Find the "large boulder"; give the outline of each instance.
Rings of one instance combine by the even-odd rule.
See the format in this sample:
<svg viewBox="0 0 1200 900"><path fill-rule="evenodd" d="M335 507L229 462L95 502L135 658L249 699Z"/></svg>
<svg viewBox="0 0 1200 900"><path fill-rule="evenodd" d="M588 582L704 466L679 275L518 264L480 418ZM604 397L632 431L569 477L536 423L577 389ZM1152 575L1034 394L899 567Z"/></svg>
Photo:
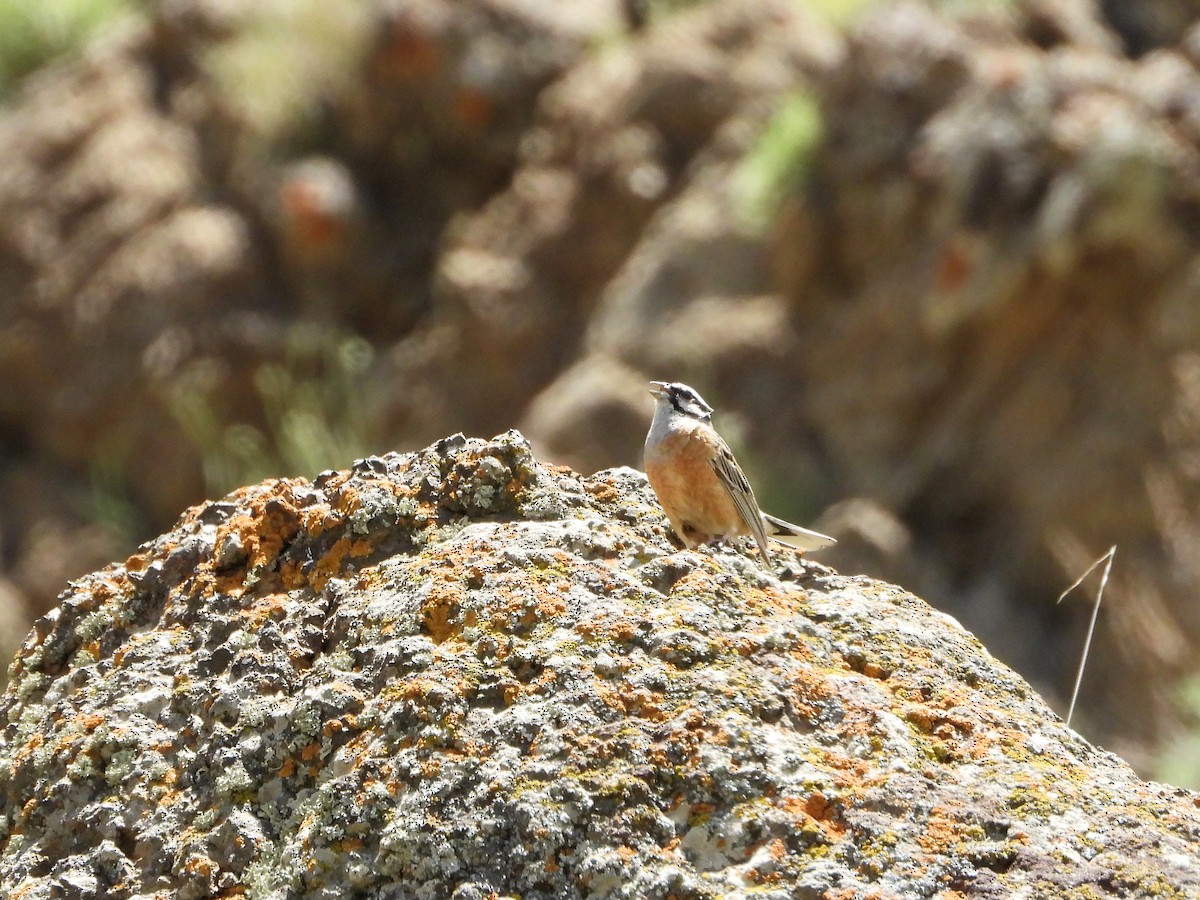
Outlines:
<svg viewBox="0 0 1200 900"><path fill-rule="evenodd" d="M19 650L0 710L0 889L6 896L99 898L253 896L438 898L987 896L1190 895L1200 891L1200 795L1141 781L1124 762L1088 743L954 621L903 590L793 557L771 572L746 548L679 550L640 472L616 468L588 478L540 463L517 432L488 441L452 436L422 451L360 460L351 470L254 485L194 509L128 559L75 582Z"/></svg>
<svg viewBox="0 0 1200 900"><path fill-rule="evenodd" d="M1150 773L1196 721L1186 690L1196 676L1198 484L1197 213L1200 196L1200 30L1187 0L1025 0L1012 4L879 3L844 33L792 0L537 3L530 0L380 0L343 7L176 0L144 4L125 30L36 73L12 95L0 125L0 382L13 388L0 395L0 576L23 609L45 612L64 583L164 528L180 507L269 473L308 473L377 445L416 447L452 430L491 433L517 423L545 456L586 471L637 462L649 410L646 378L683 379L703 390L772 511L838 532L837 566L898 582L961 616L995 653L1049 692L1069 687L1087 611L1051 601L1096 555L1115 542L1120 550L1096 652L1110 664L1090 674L1080 721ZM275 85L305 116L256 116Z"/></svg>

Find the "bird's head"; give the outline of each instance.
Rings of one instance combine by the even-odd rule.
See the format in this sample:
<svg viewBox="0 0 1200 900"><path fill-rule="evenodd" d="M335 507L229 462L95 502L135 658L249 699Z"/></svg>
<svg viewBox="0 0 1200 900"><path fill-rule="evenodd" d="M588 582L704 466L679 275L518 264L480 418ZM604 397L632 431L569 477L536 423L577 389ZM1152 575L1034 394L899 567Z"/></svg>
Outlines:
<svg viewBox="0 0 1200 900"><path fill-rule="evenodd" d="M670 409L687 416L701 420L709 420L714 410L699 394L696 390L685 384L677 382L661 382L655 381L651 383L650 391L656 398L660 406L666 405Z"/></svg>

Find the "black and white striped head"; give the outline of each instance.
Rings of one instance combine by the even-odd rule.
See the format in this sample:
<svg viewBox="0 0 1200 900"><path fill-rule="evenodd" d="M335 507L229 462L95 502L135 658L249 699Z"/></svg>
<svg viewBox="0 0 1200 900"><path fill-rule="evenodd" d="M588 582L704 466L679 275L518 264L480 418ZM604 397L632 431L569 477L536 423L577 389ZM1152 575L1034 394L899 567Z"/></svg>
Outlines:
<svg viewBox="0 0 1200 900"><path fill-rule="evenodd" d="M696 390L685 384L677 383L657 382L651 382L651 393L657 398L660 405L665 404L674 411L699 420L706 421L710 419L714 410L699 394Z"/></svg>

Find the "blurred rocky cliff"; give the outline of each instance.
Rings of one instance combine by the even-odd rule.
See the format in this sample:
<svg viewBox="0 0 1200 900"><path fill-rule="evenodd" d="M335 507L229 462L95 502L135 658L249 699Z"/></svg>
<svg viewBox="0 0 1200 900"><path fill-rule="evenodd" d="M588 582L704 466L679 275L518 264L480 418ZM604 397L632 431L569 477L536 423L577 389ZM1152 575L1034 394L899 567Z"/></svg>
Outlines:
<svg viewBox="0 0 1200 900"><path fill-rule="evenodd" d="M497 0L366 0L351 4L162 0L133 8L8 88L0 128L0 581L12 641L67 583L167 527L184 506L271 474L308 474L384 448L417 446L447 432L493 433L518 423L546 456L587 471L639 461L651 377L687 380L707 395L772 511L838 533L837 568L895 579L960 617L998 655L1050 693L1066 694L1087 618L1084 604L1052 605L1058 591L1112 543L1119 555L1082 699L1081 730L1152 772L1200 784L1182 748L1200 710L1200 515L1200 15L1189 2L847 3L740 0L705 3Z"/></svg>

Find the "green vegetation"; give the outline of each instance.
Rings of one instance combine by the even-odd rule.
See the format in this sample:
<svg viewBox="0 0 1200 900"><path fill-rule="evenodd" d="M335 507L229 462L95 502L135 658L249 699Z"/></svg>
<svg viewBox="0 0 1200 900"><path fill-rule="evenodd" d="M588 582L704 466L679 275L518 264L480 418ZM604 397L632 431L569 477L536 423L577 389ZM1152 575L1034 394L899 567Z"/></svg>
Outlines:
<svg viewBox="0 0 1200 900"><path fill-rule="evenodd" d="M54 58L79 49L102 27L110 27L131 16L136 8L136 0L0 0L0 96L9 95L18 80Z"/></svg>
<svg viewBox="0 0 1200 900"><path fill-rule="evenodd" d="M1179 736L1164 751L1159 761L1155 779L1195 790L1200 789L1200 673L1184 681L1181 690L1181 707L1192 720L1192 730Z"/></svg>
<svg viewBox="0 0 1200 900"><path fill-rule="evenodd" d="M875 4L876 0L808 0L807 5L820 16L830 23L836 25L848 25L871 6Z"/></svg>
<svg viewBox="0 0 1200 900"><path fill-rule="evenodd" d="M360 74L360 65L370 31L372 4L362 0L331 4L322 0L262 0L249 6L233 38L214 47L208 60L214 75L230 102L268 143L300 144L319 127L323 105Z"/></svg>
<svg viewBox="0 0 1200 900"><path fill-rule="evenodd" d="M368 342L356 336L329 335L327 330L311 325L297 325L291 329L283 359L264 363L254 372L254 387L263 413L264 425L224 421L213 396L190 385L178 387L169 401L173 414L203 455L206 486L211 495L220 495L236 487L272 477L301 474L309 477L324 469L344 466L352 459L366 454L371 448L369 420L363 400L363 378L374 354Z"/></svg>
<svg viewBox="0 0 1200 900"><path fill-rule="evenodd" d="M871 8L881 5L884 0L804 0L805 4L832 24L842 26L849 25ZM1014 5L1014 0L928 0L928 5L951 15L967 14L990 9L1004 9Z"/></svg>
<svg viewBox="0 0 1200 900"><path fill-rule="evenodd" d="M691 8L704 5L713 0L645 0L642 4L646 20L651 24Z"/></svg>
<svg viewBox="0 0 1200 900"><path fill-rule="evenodd" d="M92 457L89 470L90 494L85 512L90 521L103 523L132 545L145 532L146 524L143 514L129 491L128 474L133 468L129 465L129 440L124 434L112 432L100 440Z"/></svg>
<svg viewBox="0 0 1200 900"><path fill-rule="evenodd" d="M735 182L742 213L750 225L762 228L769 223L783 198L797 191L810 174L812 159L824 135L821 112L814 97L808 91L799 91L784 100L754 147L741 162Z"/></svg>

